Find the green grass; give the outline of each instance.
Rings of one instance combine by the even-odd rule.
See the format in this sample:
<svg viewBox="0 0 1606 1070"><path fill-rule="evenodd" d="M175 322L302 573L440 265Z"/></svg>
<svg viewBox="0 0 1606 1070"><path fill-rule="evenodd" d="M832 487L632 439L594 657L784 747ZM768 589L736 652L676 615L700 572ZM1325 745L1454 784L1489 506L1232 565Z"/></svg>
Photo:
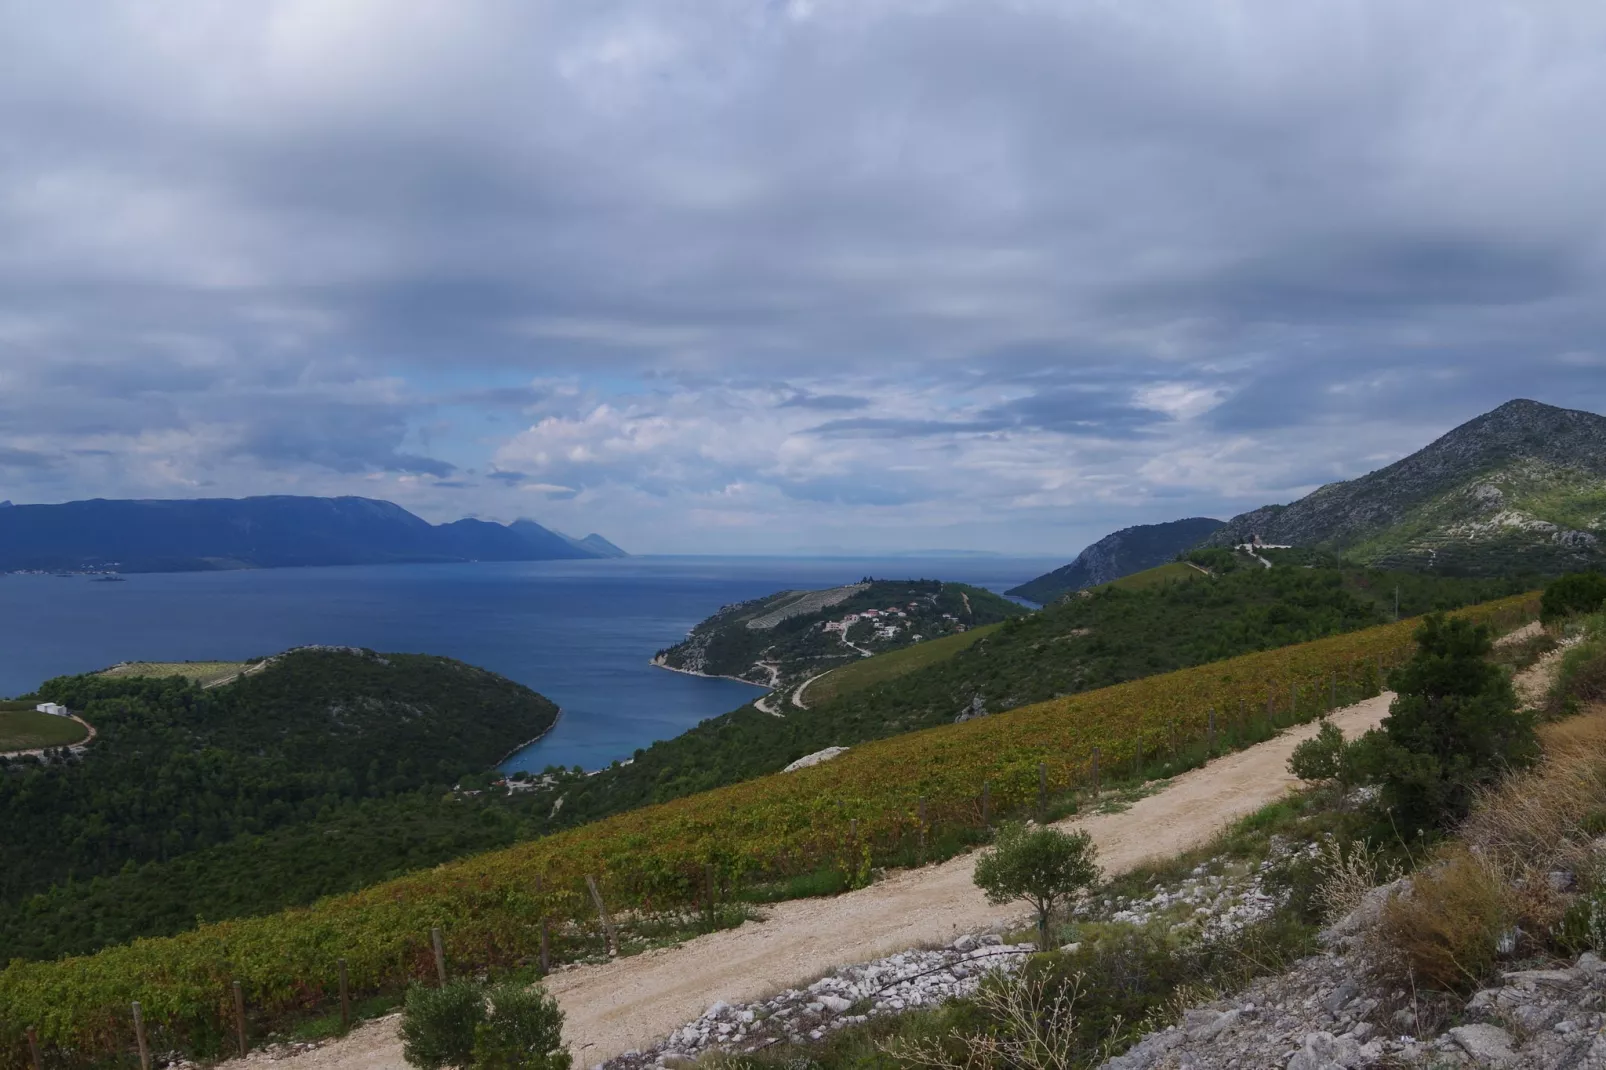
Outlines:
<svg viewBox="0 0 1606 1070"><path fill-rule="evenodd" d="M1133 590L1144 590L1176 582L1191 582L1195 580L1206 578L1205 574L1192 566L1182 562L1169 562L1169 563L1123 577L1101 586L1105 588L1115 588Z"/></svg>
<svg viewBox="0 0 1606 1070"><path fill-rule="evenodd" d="M249 662L195 661L191 662L131 662L118 665L103 671L97 675L112 677L142 676L147 677L184 677L204 686L239 674L249 667Z"/></svg>
<svg viewBox="0 0 1606 1070"><path fill-rule="evenodd" d="M809 685L804 699L811 705L878 685L940 662L969 647L982 637L996 631L1001 625L993 623L958 634L925 641L911 646L854 662L835 670Z"/></svg>
<svg viewBox="0 0 1606 1070"><path fill-rule="evenodd" d="M87 730L78 721L43 713L31 709L19 710L0 710L0 752L72 745L83 741L87 736Z"/></svg>

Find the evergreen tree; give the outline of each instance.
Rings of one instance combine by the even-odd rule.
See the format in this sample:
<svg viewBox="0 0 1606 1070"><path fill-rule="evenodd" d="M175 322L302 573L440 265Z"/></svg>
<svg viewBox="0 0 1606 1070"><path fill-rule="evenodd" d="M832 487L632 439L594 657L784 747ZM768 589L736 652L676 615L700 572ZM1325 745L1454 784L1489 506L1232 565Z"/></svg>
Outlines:
<svg viewBox="0 0 1606 1070"><path fill-rule="evenodd" d="M1383 784L1384 800L1403 829L1421 830L1452 825L1469 813L1476 791L1508 770L1530 764L1540 753L1532 715L1520 710L1507 672L1487 659L1492 646L1489 628L1436 614L1427 618L1416 633L1417 652L1409 662L1390 673L1388 683L1397 694L1380 729L1368 734L1364 749L1366 763Z"/></svg>

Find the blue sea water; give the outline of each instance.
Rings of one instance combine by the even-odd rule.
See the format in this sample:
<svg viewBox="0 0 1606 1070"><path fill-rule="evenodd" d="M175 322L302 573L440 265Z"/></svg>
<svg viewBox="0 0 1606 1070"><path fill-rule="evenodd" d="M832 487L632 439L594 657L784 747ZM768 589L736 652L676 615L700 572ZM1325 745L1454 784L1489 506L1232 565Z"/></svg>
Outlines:
<svg viewBox="0 0 1606 1070"><path fill-rule="evenodd" d="M385 651L442 654L490 669L544 693L561 706L561 719L548 735L504 763L508 769L579 765L592 770L752 700L761 689L735 681L699 678L651 667L648 660L722 605L785 589L831 586L868 576L942 578L1002 591L1064 562L1014 557L892 558L638 557L618 560L336 567L204 573L137 574L120 583L93 582L83 577L0 575L0 695L23 694L52 676L91 671L122 661L235 660L306 644L354 645Z"/></svg>

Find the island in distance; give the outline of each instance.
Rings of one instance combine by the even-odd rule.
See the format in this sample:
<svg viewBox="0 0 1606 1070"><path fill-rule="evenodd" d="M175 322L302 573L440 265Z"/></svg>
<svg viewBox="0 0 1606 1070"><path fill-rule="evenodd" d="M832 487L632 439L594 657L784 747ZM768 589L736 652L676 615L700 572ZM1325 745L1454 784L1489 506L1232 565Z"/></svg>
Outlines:
<svg viewBox="0 0 1606 1070"><path fill-rule="evenodd" d="M0 570L161 572L327 565L477 561L521 561L624 557L627 553L596 533L573 539L525 518L506 525L474 518L435 526L392 502L350 496L333 498L283 495L230 499L148 500L93 500L41 505L10 505L0 509Z"/></svg>

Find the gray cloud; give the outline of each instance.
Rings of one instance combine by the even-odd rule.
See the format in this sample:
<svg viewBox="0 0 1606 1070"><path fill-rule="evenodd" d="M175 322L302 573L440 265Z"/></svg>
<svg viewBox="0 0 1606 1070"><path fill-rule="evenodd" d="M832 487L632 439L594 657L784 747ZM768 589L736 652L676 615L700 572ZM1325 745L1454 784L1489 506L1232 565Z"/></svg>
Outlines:
<svg viewBox="0 0 1606 1070"><path fill-rule="evenodd" d="M1606 102L1606 12L1589 4L1384 3L1321 8L1259 0L1231 9L1168 0L1136 10L1095 3L837 0L750 5L621 0L551 8L493 0L425 2L381 14L356 0L277 0L225 18L207 4L173 0L158 23L131 1L0 8L0 125L0 459L33 497L283 488L389 494L427 512L514 514L530 499L560 503L576 529L653 508L666 545L702 546L712 516L735 545L777 530L862 529L857 509L933 524L931 509L983 511L1002 545L1044 544L1092 518L1164 519L1185 485L1214 513L1358 471L1513 396L1605 408L1606 224L1598 209L1606 149L1586 123Z"/></svg>

